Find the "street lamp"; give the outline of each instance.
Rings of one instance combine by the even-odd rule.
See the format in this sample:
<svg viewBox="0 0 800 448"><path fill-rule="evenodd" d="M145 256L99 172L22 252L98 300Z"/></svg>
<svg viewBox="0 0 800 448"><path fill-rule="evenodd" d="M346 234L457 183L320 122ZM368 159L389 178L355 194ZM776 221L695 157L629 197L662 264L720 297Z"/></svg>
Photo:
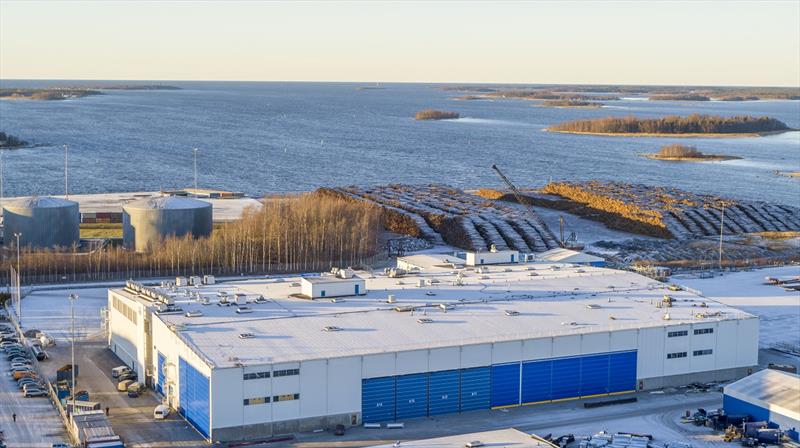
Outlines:
<svg viewBox="0 0 800 448"><path fill-rule="evenodd" d="M76 383L75 379L76 375L75 356L74 348L75 344L74 312L74 302L80 297L76 294L70 294L69 297L70 302L71 318L71 363L72 383L72 387L71 391L72 395L72 415L74 415L75 409L75 405Z"/></svg>
<svg viewBox="0 0 800 448"><path fill-rule="evenodd" d="M197 195L198 182L197 179L197 160L198 148L193 148L194 162L194 188L195 192L194 193L196 197Z"/></svg>
<svg viewBox="0 0 800 448"><path fill-rule="evenodd" d="M66 144L63 145L64 151L64 171L65 193L65 198L68 198L68 152L69 146Z"/></svg>
<svg viewBox="0 0 800 448"><path fill-rule="evenodd" d="M724 222L725 204L723 200L721 203L721 216L720 231L719 246L719 250L718 267L721 274L722 271L722 263L723 241L723 230Z"/></svg>
<svg viewBox="0 0 800 448"><path fill-rule="evenodd" d="M20 238L23 234L20 232L13 234L16 238L17 262L17 266L16 273L17 277L16 282L16 290L17 302L16 306L17 312L18 325L22 327L21 314L21 290L20 283L21 279L20 264Z"/></svg>

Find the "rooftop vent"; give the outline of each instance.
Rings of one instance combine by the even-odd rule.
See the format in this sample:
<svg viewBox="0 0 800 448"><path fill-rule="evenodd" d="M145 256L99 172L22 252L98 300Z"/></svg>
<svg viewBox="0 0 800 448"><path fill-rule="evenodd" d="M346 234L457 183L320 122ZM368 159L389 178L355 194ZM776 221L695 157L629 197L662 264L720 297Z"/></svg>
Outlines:
<svg viewBox="0 0 800 448"><path fill-rule="evenodd" d="M200 311L189 311L185 313L186 318L187 317L199 317L203 316L203 313Z"/></svg>
<svg viewBox="0 0 800 448"><path fill-rule="evenodd" d="M588 304L587 303L586 308L591 309L600 309L601 307L600 305L596 304Z"/></svg>
<svg viewBox="0 0 800 448"><path fill-rule="evenodd" d="M343 329L337 326L326 326L322 328L322 331L329 332L340 331Z"/></svg>
<svg viewBox="0 0 800 448"><path fill-rule="evenodd" d="M395 303L396 301L395 296L393 294L389 294L386 302L389 303Z"/></svg>
<svg viewBox="0 0 800 448"><path fill-rule="evenodd" d="M238 314L242 314L251 313L253 312L252 308L245 306L239 306L241 307L237 307L236 312Z"/></svg>
<svg viewBox="0 0 800 448"><path fill-rule="evenodd" d="M260 304L267 303L268 301L263 295L259 295L254 301L255 303Z"/></svg>
<svg viewBox="0 0 800 448"><path fill-rule="evenodd" d="M255 338L255 335L252 333L243 333L239 334L239 336L240 339L250 339Z"/></svg>
<svg viewBox="0 0 800 448"><path fill-rule="evenodd" d="M485 444L480 441L472 441L465 444L465 448L477 448L485 446L483 445Z"/></svg>
<svg viewBox="0 0 800 448"><path fill-rule="evenodd" d="M417 320L418 323L423 324L432 323L433 321L433 319L429 318L425 317L427 318L421 318Z"/></svg>
<svg viewBox="0 0 800 448"><path fill-rule="evenodd" d="M451 310L455 307L451 304L443 303L441 303L437 306L441 309L446 312L447 310Z"/></svg>
<svg viewBox="0 0 800 448"><path fill-rule="evenodd" d="M412 306L398 306L393 309L397 312L410 312L414 310L414 307Z"/></svg>
<svg viewBox="0 0 800 448"><path fill-rule="evenodd" d="M528 272L528 274L527 275L532 277L540 275L538 273L534 272Z"/></svg>
<svg viewBox="0 0 800 448"><path fill-rule="evenodd" d="M504 312L506 316L516 316L520 314L518 311L514 310L505 310Z"/></svg>

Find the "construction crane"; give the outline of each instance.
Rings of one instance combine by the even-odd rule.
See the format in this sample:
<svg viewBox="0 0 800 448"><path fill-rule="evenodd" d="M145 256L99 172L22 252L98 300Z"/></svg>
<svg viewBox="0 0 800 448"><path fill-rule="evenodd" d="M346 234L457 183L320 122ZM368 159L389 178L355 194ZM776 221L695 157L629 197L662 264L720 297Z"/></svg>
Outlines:
<svg viewBox="0 0 800 448"><path fill-rule="evenodd" d="M517 188L503 173L496 164L492 164L492 168L500 177L509 188L519 204L523 206L533 219L537 222L541 222L540 218L536 214L528 202L523 197ZM562 247L579 250L583 248L581 244L577 242L577 237L573 231L567 240L564 239L564 224L563 217L560 217L560 223L561 231L559 245Z"/></svg>

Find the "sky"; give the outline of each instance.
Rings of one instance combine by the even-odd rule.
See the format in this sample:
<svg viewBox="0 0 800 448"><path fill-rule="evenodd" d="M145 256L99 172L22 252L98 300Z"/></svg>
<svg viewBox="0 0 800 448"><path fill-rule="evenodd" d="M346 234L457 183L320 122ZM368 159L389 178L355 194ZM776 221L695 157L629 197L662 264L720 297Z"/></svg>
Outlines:
<svg viewBox="0 0 800 448"><path fill-rule="evenodd" d="M457 2L397 2L121 1L38 1L0 0L0 79L78 79L411 82L641 84L800 86L800 1L716 2Z"/></svg>

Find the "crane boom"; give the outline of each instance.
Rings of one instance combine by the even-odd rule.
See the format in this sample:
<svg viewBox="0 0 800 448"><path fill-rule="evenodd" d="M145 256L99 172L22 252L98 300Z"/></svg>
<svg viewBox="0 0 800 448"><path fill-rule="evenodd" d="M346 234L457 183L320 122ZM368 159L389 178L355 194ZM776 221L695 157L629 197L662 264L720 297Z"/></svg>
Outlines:
<svg viewBox="0 0 800 448"><path fill-rule="evenodd" d="M514 196L518 203L524 207L534 220L536 222L540 222L539 217L535 213L527 201L525 201L517 188L502 172L497 166L493 163L492 168L500 177L509 188Z"/></svg>

